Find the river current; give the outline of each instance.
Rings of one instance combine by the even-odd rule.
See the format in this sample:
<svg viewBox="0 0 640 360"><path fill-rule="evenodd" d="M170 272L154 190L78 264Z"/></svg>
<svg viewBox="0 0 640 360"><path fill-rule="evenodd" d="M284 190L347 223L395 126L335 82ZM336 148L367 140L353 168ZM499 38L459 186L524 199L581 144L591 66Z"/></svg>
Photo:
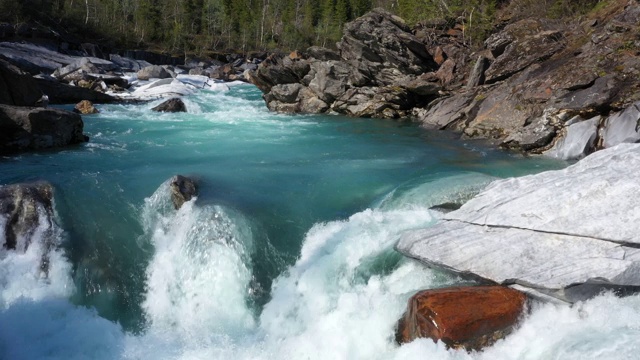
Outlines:
<svg viewBox="0 0 640 360"><path fill-rule="evenodd" d="M0 158L0 184L45 180L54 184L57 238L47 277L40 272L41 247L35 241L24 255L0 250L0 359L596 359L633 359L640 351L640 296L618 299L606 294L572 307L537 304L513 334L480 354L450 350L427 339L398 347L394 342L394 325L404 311L408 298L418 290L469 283L453 275L427 268L396 253L393 247L402 231L430 226L442 215L431 206L465 201L494 179L560 168L567 164L540 158L526 158L485 147L480 143L460 140L445 132L429 132L409 123L333 116L281 115L268 112L257 89L249 85L236 85L228 91L202 91L184 99L189 113L169 114L149 111L157 103L101 106L101 114L83 117L91 142L72 148ZM190 176L199 183L199 196L176 211L171 204L167 181L174 174Z"/></svg>

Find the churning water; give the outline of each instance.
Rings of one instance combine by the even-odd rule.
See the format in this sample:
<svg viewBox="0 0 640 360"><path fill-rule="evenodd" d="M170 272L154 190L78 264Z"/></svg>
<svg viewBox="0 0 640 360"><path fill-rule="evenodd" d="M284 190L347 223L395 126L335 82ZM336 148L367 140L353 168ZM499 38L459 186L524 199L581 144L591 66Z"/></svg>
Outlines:
<svg viewBox="0 0 640 360"><path fill-rule="evenodd" d="M426 268L392 250L402 230L431 226L440 214L428 208L439 204L465 201L496 177L515 176L564 166L556 162L525 158L485 148L481 144L456 140L444 132L427 132L411 124L334 116L291 116L268 113L256 88L242 84L224 92L202 91L185 99L189 113L161 114L149 111L154 104L103 106L99 115L85 117L85 130L92 142L73 148L1 158L0 184L46 179L55 186L56 224L46 232L55 239L47 276L39 270L44 247L35 240L24 255L0 250L0 359L528 359L634 359L640 350L640 297L617 299L607 294L570 308L543 304L533 310L515 333L480 354L449 350L427 339L398 347L394 342L394 325L405 309L407 299L418 290L464 283L463 279ZM200 185L200 195L177 210L172 207L166 180L176 173L194 177Z"/></svg>

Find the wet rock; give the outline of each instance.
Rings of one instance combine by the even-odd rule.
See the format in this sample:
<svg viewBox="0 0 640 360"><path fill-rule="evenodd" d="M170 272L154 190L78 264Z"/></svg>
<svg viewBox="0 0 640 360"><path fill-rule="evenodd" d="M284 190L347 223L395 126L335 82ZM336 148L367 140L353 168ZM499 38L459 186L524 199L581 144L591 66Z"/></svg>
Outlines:
<svg viewBox="0 0 640 360"><path fill-rule="evenodd" d="M51 242L53 210L52 206L53 196L53 187L47 183L36 183L32 184L17 184L0 186L0 215L5 221L3 231L4 242L3 248L7 250L13 250L24 253L33 241Z"/></svg>
<svg viewBox="0 0 640 360"><path fill-rule="evenodd" d="M470 114L474 100L477 92L471 91L463 93L437 100L429 109L417 108L412 111L413 116L422 126L427 128L444 129L457 122L464 122L465 120L473 118L474 114Z"/></svg>
<svg viewBox="0 0 640 360"><path fill-rule="evenodd" d="M640 141L640 101L633 104L622 112L612 114L605 122L602 138L603 138L603 145L606 149L622 143L635 143Z"/></svg>
<svg viewBox="0 0 640 360"><path fill-rule="evenodd" d="M85 115L99 113L99 112L90 101L87 100L83 100L75 105L74 110L74 112Z"/></svg>
<svg viewBox="0 0 640 360"><path fill-rule="evenodd" d="M418 338L430 338L436 341L441 341L449 347L456 348L464 348L468 350L479 350L494 343L508 334L517 323L526 305L526 296L521 292L501 286L479 286L475 287L459 287L421 291L412 297L409 301L406 313L399 323L396 338L400 344L410 342Z"/></svg>
<svg viewBox="0 0 640 360"><path fill-rule="evenodd" d="M143 80L148 80L151 78L164 79L172 77L170 73L163 67L158 65L152 65L144 68L138 71L137 74L138 79Z"/></svg>
<svg viewBox="0 0 640 360"><path fill-rule="evenodd" d="M86 141L83 131L83 122L80 115L68 111L57 109L48 109L0 105L0 154L3 154L32 149L40 149L65 146Z"/></svg>
<svg viewBox="0 0 640 360"><path fill-rule="evenodd" d="M540 117L535 119L528 125L520 129L510 133L506 138L501 145L506 148L523 151L531 151L545 147L550 144L556 135L556 131L555 127L551 126L545 117Z"/></svg>
<svg viewBox="0 0 640 360"><path fill-rule="evenodd" d="M173 203L176 210L182 207L184 203L190 200L197 195L197 187L195 182L191 179L187 177L180 175L176 175L170 180L171 198Z"/></svg>
<svg viewBox="0 0 640 360"><path fill-rule="evenodd" d="M231 77L237 73L232 65L233 64L227 64L215 68L210 72L210 76L212 79L216 79L226 81L232 81Z"/></svg>
<svg viewBox="0 0 640 360"><path fill-rule="evenodd" d="M548 156L564 160L575 160L580 159L594 151L596 143L598 128L601 118L599 115L591 119L577 122L570 125L563 130L561 138L557 140L552 148L544 154Z"/></svg>
<svg viewBox="0 0 640 360"><path fill-rule="evenodd" d="M41 93L36 82L31 76L4 60L0 59L0 104L16 105L21 106L34 106L41 96Z"/></svg>
<svg viewBox="0 0 640 360"><path fill-rule="evenodd" d="M161 112L173 112L171 113L180 112L186 112L187 110L185 105L183 101L179 98L174 98L167 100L162 103L151 109L152 111Z"/></svg>

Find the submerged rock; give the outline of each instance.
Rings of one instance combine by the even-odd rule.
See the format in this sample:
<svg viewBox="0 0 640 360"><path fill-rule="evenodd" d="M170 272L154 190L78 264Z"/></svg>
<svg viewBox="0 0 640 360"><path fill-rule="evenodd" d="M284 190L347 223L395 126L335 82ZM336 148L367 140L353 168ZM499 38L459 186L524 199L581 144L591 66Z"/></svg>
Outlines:
<svg viewBox="0 0 640 360"><path fill-rule="evenodd" d="M51 231L53 211L52 207L53 195L53 187L47 183L36 183L34 184L20 184L0 186L0 219L4 221L3 236L5 240L3 247L8 250L13 250L24 253L32 242L37 239L33 235L41 236L41 239L46 239L46 235L41 232ZM41 234L36 234L39 229Z"/></svg>
<svg viewBox="0 0 640 360"><path fill-rule="evenodd" d="M18 107L6 105L0 105L0 154L4 154L31 149L40 149L65 146L86 141L83 131L83 122L80 115L64 110L48 108L48 109L25 107Z"/></svg>
<svg viewBox="0 0 640 360"><path fill-rule="evenodd" d="M195 196L197 195L197 187L195 182L191 179L187 177L180 175L176 175L170 180L171 196L173 204L175 209L181 208L184 203L191 200Z"/></svg>
<svg viewBox="0 0 640 360"><path fill-rule="evenodd" d="M596 295L607 286L622 289L640 287L640 240L637 229L640 218L634 195L640 193L637 175L640 170L640 144L623 144L616 147L591 154L576 164L560 171L550 171L534 175L496 181L458 210L449 213L436 225L430 228L405 232L396 247L403 254L437 267L507 285L518 284L532 292L549 295L564 301L572 302ZM578 299L568 289L580 284L593 283L594 278L600 280L597 286L584 287Z"/></svg>
<svg viewBox="0 0 640 360"><path fill-rule="evenodd" d="M441 341L449 347L456 348L464 348L468 350L479 350L484 347L492 345L496 341L510 333L525 309L526 297L522 292L500 286L478 286L474 287L460 287L428 290L419 292L410 299L405 314L399 322L396 337L397 342L401 344L410 342L418 338L428 337L436 341Z"/></svg>
<svg viewBox="0 0 640 360"><path fill-rule="evenodd" d="M161 112L187 112L186 107L183 101L179 98L173 98L168 100L167 100L151 109L152 111Z"/></svg>

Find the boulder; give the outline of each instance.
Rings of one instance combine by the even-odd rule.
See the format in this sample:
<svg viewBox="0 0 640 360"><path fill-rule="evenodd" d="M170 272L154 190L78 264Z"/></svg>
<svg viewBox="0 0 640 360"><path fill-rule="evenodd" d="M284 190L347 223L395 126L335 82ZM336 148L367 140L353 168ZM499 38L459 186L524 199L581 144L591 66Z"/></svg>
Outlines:
<svg viewBox="0 0 640 360"><path fill-rule="evenodd" d="M601 120L601 116L597 116L588 120L579 121L572 124L563 129L563 134L555 143L552 148L543 153L548 156L564 160L578 160L593 152L595 148L599 124Z"/></svg>
<svg viewBox="0 0 640 360"><path fill-rule="evenodd" d="M167 100L151 109L152 111L161 112L173 112L171 113L180 112L187 112L186 107L183 101L179 98L174 98Z"/></svg>
<svg viewBox="0 0 640 360"><path fill-rule="evenodd" d="M581 301L610 289L637 291L640 287L640 250L636 224L640 223L640 212L635 211L636 201L632 194L640 193L637 175L640 170L640 144L621 144L615 147L599 151L564 169L527 176L496 181L458 210L446 214L439 223L429 228L404 233L396 247L402 253L436 267L442 268L467 276L479 277L502 285L518 285L532 294L548 296L567 302Z"/></svg>
<svg viewBox="0 0 640 360"><path fill-rule="evenodd" d="M146 67L151 66L149 62L142 60L135 60L123 57L119 55L115 54L110 54L109 58L111 62L117 65L120 69L124 71L129 71L136 72Z"/></svg>
<svg viewBox="0 0 640 360"><path fill-rule="evenodd" d="M29 74L25 73L18 68L5 61L0 58L0 104L24 106L34 106L41 96L41 93L35 80Z"/></svg>
<svg viewBox="0 0 640 360"><path fill-rule="evenodd" d="M95 91L90 88L86 88L79 86L74 86L62 83L57 81L44 78L36 78L36 80L41 92L48 95L51 104L66 104L77 103L83 100L87 100L96 103L110 103L115 101L115 98L107 94L101 92Z"/></svg>
<svg viewBox="0 0 640 360"><path fill-rule="evenodd" d="M410 110L412 106L407 90L401 87L393 86L395 87L367 87L351 88L340 98L336 100L332 106L332 110L337 112L356 117L362 117L385 118L392 119L406 116L406 111Z"/></svg>
<svg viewBox="0 0 640 360"><path fill-rule="evenodd" d="M344 94L349 86L349 78L353 70L348 67L345 63L338 61L316 61L311 66L311 70L315 75L308 85L308 86L318 97L320 99L327 103L331 103Z"/></svg>
<svg viewBox="0 0 640 360"><path fill-rule="evenodd" d="M4 154L31 149L40 149L65 146L86 141L83 131L83 122L80 115L64 110L48 108L48 109L25 107L18 107L6 105L0 105L0 154Z"/></svg>
<svg viewBox="0 0 640 360"><path fill-rule="evenodd" d="M73 111L80 114L86 115L99 113L99 112L90 101L86 100L84 100L76 104Z"/></svg>
<svg viewBox="0 0 640 360"><path fill-rule="evenodd" d="M180 175L176 175L170 180L171 198L173 203L176 210L181 208L184 203L190 200L197 195L197 187L195 182L191 179L187 177Z"/></svg>
<svg viewBox="0 0 640 360"><path fill-rule="evenodd" d="M467 84L467 88L472 88L484 84L485 80L485 72L489 64L489 60L484 56L480 55L477 60L469 76Z"/></svg>
<svg viewBox="0 0 640 360"><path fill-rule="evenodd" d="M3 249L13 250L24 253L33 241L50 241L53 219L53 210L52 206L53 196L53 187L47 183L35 183L31 184L17 184L0 186L0 214L6 221L3 229L1 229L4 240Z"/></svg>
<svg viewBox="0 0 640 360"><path fill-rule="evenodd" d="M163 79L172 77L170 73L163 67L158 65L151 65L141 69L137 72L137 76L139 80L148 80L151 78Z"/></svg>
<svg viewBox="0 0 640 360"><path fill-rule="evenodd" d="M220 66L216 67L211 71L209 75L212 79L216 79L224 81L231 81L230 77L236 73L236 72L232 64L227 64Z"/></svg>
<svg viewBox="0 0 640 360"><path fill-rule="evenodd" d="M436 341L442 341L449 348L464 348L468 350L479 350L506 336L516 325L526 306L526 296L520 292L503 286L477 286L475 287L457 287L422 291L411 297L408 303L407 310L398 325L396 340L401 344L410 342L418 338L430 338Z"/></svg>
<svg viewBox="0 0 640 360"><path fill-rule="evenodd" d="M79 59L68 65L56 69L52 75L60 80L71 81L77 81L85 78L89 74L102 74L108 71L116 69L116 65L110 62L103 60L99 63L95 63L89 58L84 57Z"/></svg>
<svg viewBox="0 0 640 360"><path fill-rule="evenodd" d="M343 37L337 45L341 58L356 68L362 68L371 73L377 73L383 70L396 70L398 76L376 77L380 85L393 85L397 77L410 74L417 75L437 69L438 66L421 41L411 33L411 30L402 19L382 9L378 8L345 25Z"/></svg>
<svg viewBox="0 0 640 360"><path fill-rule="evenodd" d="M635 143L640 141L640 101L633 104L623 111L611 115L606 121L604 125L604 130L602 135L603 145L606 148L612 147L621 143Z"/></svg>

